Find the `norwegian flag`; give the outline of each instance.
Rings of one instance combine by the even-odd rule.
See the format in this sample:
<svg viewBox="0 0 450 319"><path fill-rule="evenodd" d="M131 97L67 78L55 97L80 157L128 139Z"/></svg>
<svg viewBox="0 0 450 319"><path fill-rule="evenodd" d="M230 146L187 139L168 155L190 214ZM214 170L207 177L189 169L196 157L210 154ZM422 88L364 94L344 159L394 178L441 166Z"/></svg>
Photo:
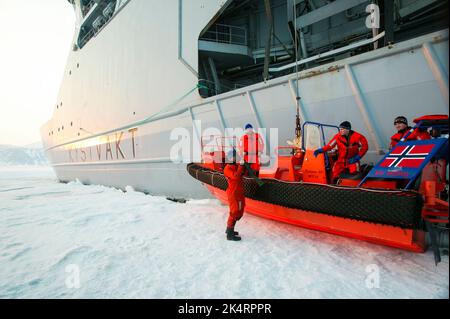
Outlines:
<svg viewBox="0 0 450 319"><path fill-rule="evenodd" d="M426 158L432 151L436 145L432 144L426 144L424 145L400 145L395 147L390 153L379 165L379 167L387 168L391 168L395 167L400 168L419 168Z"/></svg>
<svg viewBox="0 0 450 319"><path fill-rule="evenodd" d="M368 178L398 179L409 180L409 182L406 186L408 189L411 185L421 173L424 168L438 152L442 152L447 147L448 149L448 139L444 138L435 138L437 139L425 140L418 140L402 142L398 144L368 173L360 183L359 188L365 183Z"/></svg>

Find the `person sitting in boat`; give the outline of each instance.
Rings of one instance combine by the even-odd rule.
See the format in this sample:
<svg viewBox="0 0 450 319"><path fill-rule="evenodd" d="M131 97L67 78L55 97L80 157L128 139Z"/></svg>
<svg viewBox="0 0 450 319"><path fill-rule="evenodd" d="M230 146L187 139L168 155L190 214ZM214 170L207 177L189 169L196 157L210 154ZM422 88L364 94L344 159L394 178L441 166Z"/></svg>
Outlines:
<svg viewBox="0 0 450 319"><path fill-rule="evenodd" d="M238 241L242 239L234 229L237 221L241 219L243 215L245 206L245 199L243 183L243 176L245 172L245 169L243 161L237 165L237 155L234 149L227 154L227 164L224 169L224 174L228 183L228 187L226 191L229 205L229 216L227 221L226 236L227 240Z"/></svg>
<svg viewBox="0 0 450 319"><path fill-rule="evenodd" d="M335 183L342 172L347 171L351 174L355 174L359 172L360 168L360 160L368 152L368 143L366 138L361 134L351 129L351 122L345 121L339 125L339 133L336 134L327 145L314 151L314 156L316 157L320 154L331 150L337 147L338 153L338 158L334 164L332 171L332 175L333 183Z"/></svg>
<svg viewBox="0 0 450 319"><path fill-rule="evenodd" d="M240 138L239 147L239 153L246 163L249 163L252 170L255 176L259 176L260 164L260 156L264 148L264 143L263 139L260 134L254 131L252 124L248 123L245 127L245 134Z"/></svg>
<svg viewBox="0 0 450 319"><path fill-rule="evenodd" d="M407 117L401 116L397 116L394 121L394 125L397 131L394 135L392 135L389 149L392 149L407 133L413 129L408 125ZM421 130L417 127L405 140L426 140L431 139L430 134L425 130Z"/></svg>

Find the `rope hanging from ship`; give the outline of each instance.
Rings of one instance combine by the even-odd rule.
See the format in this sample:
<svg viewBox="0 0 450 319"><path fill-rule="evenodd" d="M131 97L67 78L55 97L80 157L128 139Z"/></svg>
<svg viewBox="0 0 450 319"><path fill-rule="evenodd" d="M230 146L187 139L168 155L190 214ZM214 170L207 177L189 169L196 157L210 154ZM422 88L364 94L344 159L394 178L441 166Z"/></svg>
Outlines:
<svg viewBox="0 0 450 319"><path fill-rule="evenodd" d="M300 109L300 100L301 98L299 92L299 81L298 58L298 43L297 20L296 3L294 0L293 4L294 22L294 30L295 56L296 62L295 66L296 78L296 117L295 138L293 144L298 147L300 147L301 141L301 137L302 131L301 133Z"/></svg>

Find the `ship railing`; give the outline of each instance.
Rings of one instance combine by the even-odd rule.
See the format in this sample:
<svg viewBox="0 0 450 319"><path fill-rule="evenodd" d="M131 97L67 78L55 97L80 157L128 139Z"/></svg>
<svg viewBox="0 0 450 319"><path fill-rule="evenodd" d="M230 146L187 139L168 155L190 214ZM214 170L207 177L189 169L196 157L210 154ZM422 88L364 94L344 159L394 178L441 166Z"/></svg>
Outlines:
<svg viewBox="0 0 450 319"><path fill-rule="evenodd" d="M83 14L83 16L86 16L87 14L93 6L95 3L95 1L94 0L90 0L87 4L84 5L82 10Z"/></svg>
<svg viewBox="0 0 450 319"><path fill-rule="evenodd" d="M81 48L93 37L98 33L99 33L105 24L113 17L114 11L114 7L113 3L111 3L103 10L102 14L99 14L95 19L92 24L92 25L87 33L82 36L78 42L78 46Z"/></svg>
<svg viewBox="0 0 450 319"><path fill-rule="evenodd" d="M114 3L116 2L110 2L105 8L103 11L103 14L107 20L108 19L114 14L116 4Z"/></svg>
<svg viewBox="0 0 450 319"><path fill-rule="evenodd" d="M222 93L245 87L248 86L243 84L230 82L231 81L226 81L223 79L220 80L220 90L216 87L216 83L215 82L200 78L198 82L202 87L203 90L207 90L207 92L203 92L205 96L213 96Z"/></svg>
<svg viewBox="0 0 450 319"><path fill-rule="evenodd" d="M92 28L79 40L78 45L81 48L94 36L96 32L94 28Z"/></svg>
<svg viewBox="0 0 450 319"><path fill-rule="evenodd" d="M334 56L366 45L372 44L385 36L385 30L375 37L356 42L346 46L315 55L283 66L274 68L269 68L269 72L278 72L286 70L295 67L296 65L300 66L309 62L315 61L320 59Z"/></svg>
<svg viewBox="0 0 450 319"><path fill-rule="evenodd" d="M242 45L247 46L247 32L246 28L242 27L235 26L222 24L215 24L207 31L200 37L200 40L222 43Z"/></svg>
<svg viewBox="0 0 450 319"><path fill-rule="evenodd" d="M211 160L216 163L221 163L226 159L222 157L226 156L230 151L237 150L237 136L227 136L221 135L202 135L200 141L201 139L201 148L202 160L205 161Z"/></svg>

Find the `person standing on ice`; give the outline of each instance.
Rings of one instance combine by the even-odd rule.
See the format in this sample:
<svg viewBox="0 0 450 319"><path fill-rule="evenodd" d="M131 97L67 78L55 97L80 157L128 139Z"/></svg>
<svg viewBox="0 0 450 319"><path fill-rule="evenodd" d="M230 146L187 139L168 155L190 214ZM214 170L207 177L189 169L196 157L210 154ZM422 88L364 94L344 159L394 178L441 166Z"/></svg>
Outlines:
<svg viewBox="0 0 450 319"><path fill-rule="evenodd" d="M338 158L333 167L332 172L333 183L335 183L343 171L347 171L351 174L357 174L360 170L360 160L368 152L368 143L366 138L361 134L352 130L351 129L351 122L345 121L339 125L339 133L336 134L327 145L314 151L314 156L316 157L320 154L331 150L336 147L338 151Z"/></svg>
<svg viewBox="0 0 450 319"><path fill-rule="evenodd" d="M259 176L260 164L260 156L263 151L264 147L264 143L263 139L260 134L254 131L252 124L248 123L245 127L245 134L240 138L239 147L239 153L246 163L249 163L252 170L255 176Z"/></svg>
<svg viewBox="0 0 450 319"><path fill-rule="evenodd" d="M243 175L245 172L245 167L241 164L237 165L236 152L237 151L233 150L228 153L227 160L228 164L224 167L224 174L228 183L228 187L226 191L229 205L229 215L227 223L226 234L227 240L238 241L242 239L234 229L235 225L238 220L240 220L243 215L245 206L245 199L243 183Z"/></svg>
<svg viewBox="0 0 450 319"><path fill-rule="evenodd" d="M397 133L392 136L389 149L392 149L407 133L413 129L408 125L407 117L401 116L397 116L394 121L394 125L397 131ZM405 140L426 140L431 139L430 134L426 131L422 131L418 128L412 132Z"/></svg>

